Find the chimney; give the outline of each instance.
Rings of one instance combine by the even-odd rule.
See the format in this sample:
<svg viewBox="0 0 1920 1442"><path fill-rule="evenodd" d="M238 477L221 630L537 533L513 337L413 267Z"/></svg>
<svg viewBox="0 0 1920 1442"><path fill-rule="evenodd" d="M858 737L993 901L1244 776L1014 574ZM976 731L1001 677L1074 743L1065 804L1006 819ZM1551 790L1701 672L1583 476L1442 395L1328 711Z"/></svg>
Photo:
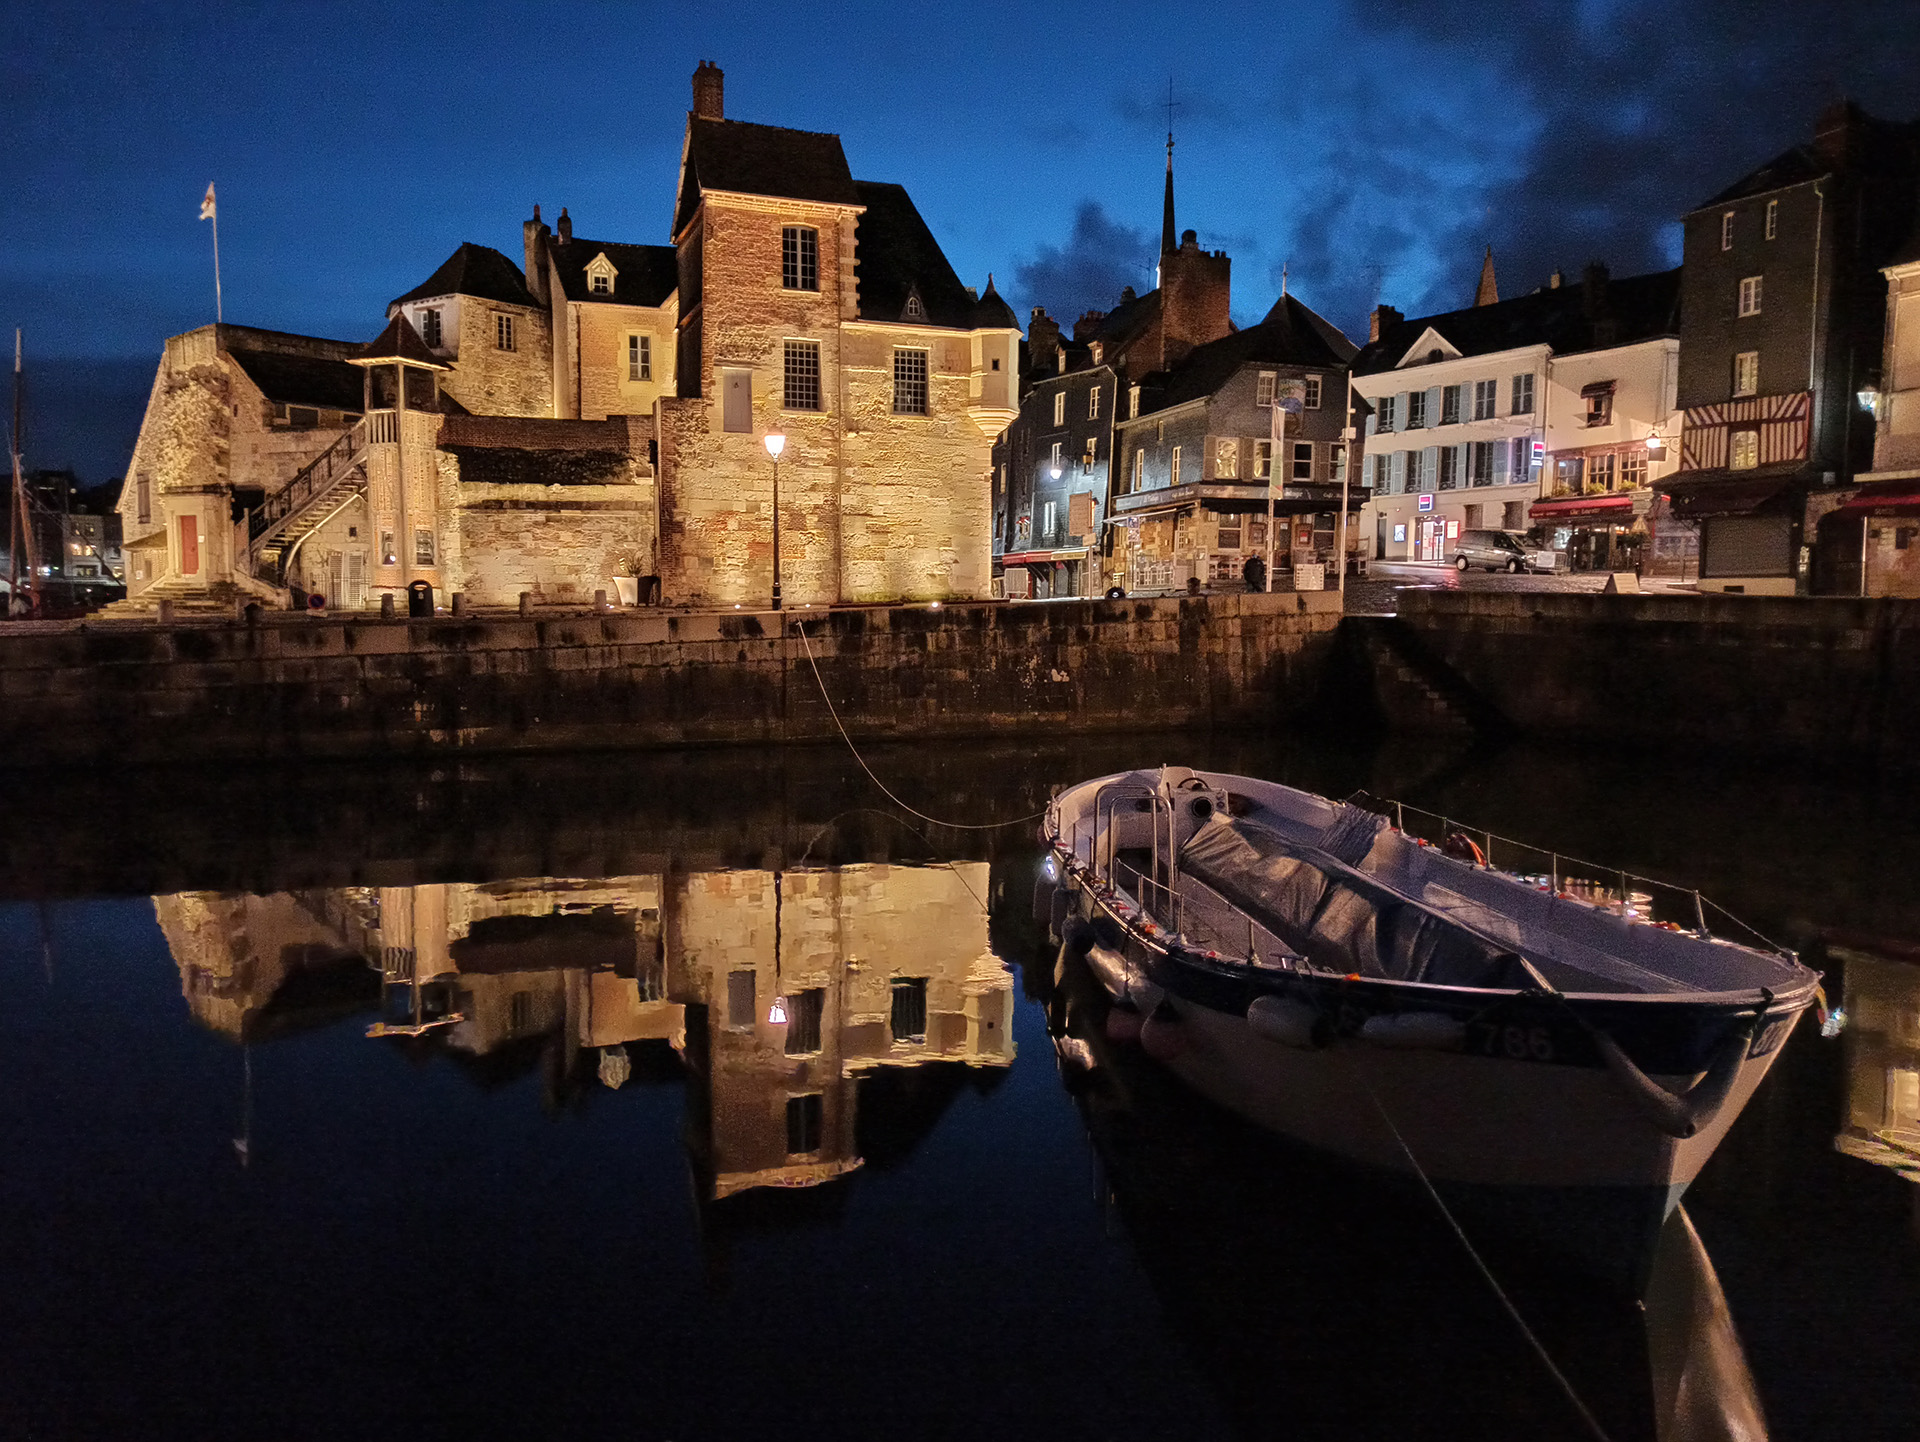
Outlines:
<svg viewBox="0 0 1920 1442"><path fill-rule="evenodd" d="M541 220L539 204L535 203L532 218L523 224L524 263L525 279L528 290L544 304L549 304L547 255L547 244L550 233L549 229Z"/></svg>
<svg viewBox="0 0 1920 1442"><path fill-rule="evenodd" d="M1097 332L1105 319L1105 313L1097 310L1088 310L1074 323L1072 335L1075 342L1082 342Z"/></svg>
<svg viewBox="0 0 1920 1442"><path fill-rule="evenodd" d="M718 121L724 118L723 94L724 84L724 72L712 62L702 60L692 78L693 115L698 118Z"/></svg>
<svg viewBox="0 0 1920 1442"><path fill-rule="evenodd" d="M1556 268L1550 275L1548 281L1548 289L1560 289L1563 283L1563 274Z"/></svg>
<svg viewBox="0 0 1920 1442"><path fill-rule="evenodd" d="M1585 267L1583 290L1583 310L1587 320L1599 320L1608 313L1608 292L1609 270L1605 264L1594 260Z"/></svg>
<svg viewBox="0 0 1920 1442"><path fill-rule="evenodd" d="M1379 341L1384 330L1401 323L1405 318L1396 308L1383 304L1376 307L1371 313L1369 336L1370 343Z"/></svg>
<svg viewBox="0 0 1920 1442"><path fill-rule="evenodd" d="M1813 148L1826 163L1836 168L1843 168L1853 157L1863 137L1865 116L1858 106L1849 100L1841 99L1825 107L1820 113L1815 124Z"/></svg>
<svg viewBox="0 0 1920 1442"><path fill-rule="evenodd" d="M1060 332L1058 323L1048 316L1041 306L1032 308L1028 330L1030 364L1038 368L1042 363L1042 357L1052 359L1058 347Z"/></svg>
<svg viewBox="0 0 1920 1442"><path fill-rule="evenodd" d="M567 209L564 205L557 222L557 233L562 244L570 244L572 237L572 226Z"/></svg>

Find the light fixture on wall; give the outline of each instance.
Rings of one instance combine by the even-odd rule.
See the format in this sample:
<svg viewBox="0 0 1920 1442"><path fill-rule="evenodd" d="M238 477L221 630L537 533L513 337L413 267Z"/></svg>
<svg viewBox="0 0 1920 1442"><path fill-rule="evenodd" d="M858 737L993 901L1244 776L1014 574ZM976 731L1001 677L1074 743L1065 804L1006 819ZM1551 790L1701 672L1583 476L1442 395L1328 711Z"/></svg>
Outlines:
<svg viewBox="0 0 1920 1442"><path fill-rule="evenodd" d="M1646 446L1648 451L1657 455L1665 449L1666 441L1655 431L1646 438Z"/></svg>
<svg viewBox="0 0 1920 1442"><path fill-rule="evenodd" d="M764 436L764 445L773 463L772 564L773 568L771 600L772 609L778 611L782 609L780 554L780 532L778 464L786 442L785 434L771 430Z"/></svg>
<svg viewBox="0 0 1920 1442"><path fill-rule="evenodd" d="M1857 399L1861 408L1877 415L1877 404L1879 393L1877 386L1870 383L1861 388L1857 393Z"/></svg>

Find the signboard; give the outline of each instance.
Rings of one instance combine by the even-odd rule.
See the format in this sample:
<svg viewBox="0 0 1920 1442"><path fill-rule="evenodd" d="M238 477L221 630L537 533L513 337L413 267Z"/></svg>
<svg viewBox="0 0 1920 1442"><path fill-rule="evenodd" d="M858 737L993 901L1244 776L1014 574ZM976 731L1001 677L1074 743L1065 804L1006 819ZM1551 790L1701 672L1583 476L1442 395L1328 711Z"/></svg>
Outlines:
<svg viewBox="0 0 1920 1442"><path fill-rule="evenodd" d="M1447 540L1453 540L1458 538L1460 531L1460 523L1458 519L1448 519L1445 523Z"/></svg>
<svg viewBox="0 0 1920 1442"><path fill-rule="evenodd" d="M1435 496L1430 493L1422 493L1418 499L1418 512L1427 514L1433 510Z"/></svg>
<svg viewBox="0 0 1920 1442"><path fill-rule="evenodd" d="M1402 543L1406 542L1407 538L1406 532L1407 528L1405 524L1395 524L1393 528L1393 539L1395 543Z"/></svg>
<svg viewBox="0 0 1920 1442"><path fill-rule="evenodd" d="M1546 452L1546 446L1544 440L1536 439L1531 442L1531 459L1533 465L1538 466L1544 463Z"/></svg>
<svg viewBox="0 0 1920 1442"><path fill-rule="evenodd" d="M1650 513L1653 503L1653 494L1649 489L1633 492L1632 498L1631 513L1637 517L1645 516Z"/></svg>

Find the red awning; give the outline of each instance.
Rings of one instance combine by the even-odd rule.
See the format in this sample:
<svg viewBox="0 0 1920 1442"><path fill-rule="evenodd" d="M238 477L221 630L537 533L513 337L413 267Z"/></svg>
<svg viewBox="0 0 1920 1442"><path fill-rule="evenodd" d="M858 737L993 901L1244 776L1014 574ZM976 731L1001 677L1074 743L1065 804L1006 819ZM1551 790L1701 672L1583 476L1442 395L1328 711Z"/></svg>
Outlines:
<svg viewBox="0 0 1920 1442"><path fill-rule="evenodd" d="M1866 486L1836 509L1840 513L1859 515L1868 513L1911 514L1920 513L1920 481L1907 480L1898 482Z"/></svg>
<svg viewBox="0 0 1920 1442"><path fill-rule="evenodd" d="M1602 495L1570 497L1533 502L1529 515L1536 521L1562 521L1580 519L1599 519L1632 518L1632 496L1626 492Z"/></svg>

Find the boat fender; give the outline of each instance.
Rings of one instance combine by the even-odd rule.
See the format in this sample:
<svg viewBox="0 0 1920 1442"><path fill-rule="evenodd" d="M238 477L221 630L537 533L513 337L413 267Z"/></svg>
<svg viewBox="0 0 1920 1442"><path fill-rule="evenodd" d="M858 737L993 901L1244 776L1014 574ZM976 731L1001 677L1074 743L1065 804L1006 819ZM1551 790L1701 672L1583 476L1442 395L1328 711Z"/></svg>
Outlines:
<svg viewBox="0 0 1920 1442"><path fill-rule="evenodd" d="M1095 934L1093 926L1083 918L1075 916L1066 920L1062 934L1062 944L1065 951L1077 959L1084 959L1095 945Z"/></svg>
<svg viewBox="0 0 1920 1442"><path fill-rule="evenodd" d="M1033 895L1032 908L1032 919L1037 924L1050 922L1052 914L1052 904L1056 888L1054 882L1043 875L1036 882Z"/></svg>
<svg viewBox="0 0 1920 1442"><path fill-rule="evenodd" d="M1647 1121L1663 1133L1677 1139L1690 1139L1703 1127L1711 1125L1729 1095L1745 1061L1760 1015L1755 1016L1737 1028L1723 1041L1702 1078L1685 1095L1674 1095L1649 1078L1603 1030L1591 1029L1592 1036L1611 1075Z"/></svg>
<svg viewBox="0 0 1920 1442"><path fill-rule="evenodd" d="M1460 1019L1440 1013L1423 1012L1377 1013L1363 1021L1359 1034L1362 1039L1376 1046L1394 1049L1458 1051L1464 1049L1467 1025Z"/></svg>
<svg viewBox="0 0 1920 1442"><path fill-rule="evenodd" d="M1292 1048L1310 1049L1325 1045L1326 1024L1313 1008L1299 1001L1276 996L1260 996L1250 1003L1245 1017L1250 1029L1263 1038Z"/></svg>
<svg viewBox="0 0 1920 1442"><path fill-rule="evenodd" d="M1055 893L1051 901L1049 918L1051 931L1055 936L1063 935L1064 925L1073 908L1074 899L1065 888L1059 888Z"/></svg>
<svg viewBox="0 0 1920 1442"><path fill-rule="evenodd" d="M1140 1035L1143 1048L1153 1059L1162 1063L1172 1062L1189 1048L1184 1027L1178 1013L1169 1001L1163 998L1142 1026Z"/></svg>
<svg viewBox="0 0 1920 1442"><path fill-rule="evenodd" d="M1108 1012L1105 1023L1105 1031L1108 1038L1116 1044L1132 1044L1140 1040L1144 1020L1138 1010L1129 999L1123 998L1113 1005Z"/></svg>

